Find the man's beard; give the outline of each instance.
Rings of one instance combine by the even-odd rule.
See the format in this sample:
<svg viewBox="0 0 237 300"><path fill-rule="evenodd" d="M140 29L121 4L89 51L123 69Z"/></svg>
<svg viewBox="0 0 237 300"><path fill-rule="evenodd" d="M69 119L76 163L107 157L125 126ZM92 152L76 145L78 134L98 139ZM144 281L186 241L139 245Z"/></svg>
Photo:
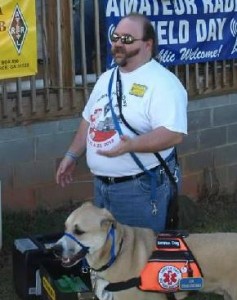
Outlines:
<svg viewBox="0 0 237 300"><path fill-rule="evenodd" d="M126 51L123 47L114 47L111 51L115 61L117 65L123 67L127 65L128 61L128 59L133 57L139 54L140 50L139 48L130 51ZM116 54L120 54L121 56L116 58Z"/></svg>

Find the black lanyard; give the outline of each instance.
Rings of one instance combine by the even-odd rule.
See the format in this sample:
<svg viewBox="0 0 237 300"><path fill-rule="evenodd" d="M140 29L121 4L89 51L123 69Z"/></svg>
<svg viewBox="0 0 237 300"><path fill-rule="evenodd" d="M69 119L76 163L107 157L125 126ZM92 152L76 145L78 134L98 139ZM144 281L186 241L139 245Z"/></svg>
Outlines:
<svg viewBox="0 0 237 300"><path fill-rule="evenodd" d="M122 110L122 85L120 73L118 67L117 69L116 87L116 92L118 105L119 109L120 117L123 122L127 128L131 130L134 134L139 135L139 134L127 121L123 115Z"/></svg>

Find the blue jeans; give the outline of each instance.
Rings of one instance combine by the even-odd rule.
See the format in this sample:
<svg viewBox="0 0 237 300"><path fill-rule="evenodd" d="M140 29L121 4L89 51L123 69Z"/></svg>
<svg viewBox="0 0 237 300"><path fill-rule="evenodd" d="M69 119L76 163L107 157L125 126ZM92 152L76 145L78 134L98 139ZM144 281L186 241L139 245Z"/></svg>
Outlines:
<svg viewBox="0 0 237 300"><path fill-rule="evenodd" d="M156 198L154 203L151 203L151 183L150 176L146 174L134 179L120 183L106 184L98 178L96 176L94 180L95 194L95 205L99 207L108 209L119 223L137 227L143 227L150 228L157 232L163 231L165 229L168 206L173 193L173 187L168 177L162 167L158 167L155 172L157 177L156 194ZM180 172L179 167L176 163L173 157L167 164L170 169L171 173L176 175L180 181ZM156 215L153 210L154 208L154 204L157 209Z"/></svg>

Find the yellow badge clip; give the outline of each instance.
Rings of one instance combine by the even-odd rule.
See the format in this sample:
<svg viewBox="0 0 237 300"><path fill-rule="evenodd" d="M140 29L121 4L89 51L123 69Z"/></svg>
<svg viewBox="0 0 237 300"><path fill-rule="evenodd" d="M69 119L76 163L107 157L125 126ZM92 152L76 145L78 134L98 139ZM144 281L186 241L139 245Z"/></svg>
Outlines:
<svg viewBox="0 0 237 300"><path fill-rule="evenodd" d="M129 93L129 94L139 97L143 97L147 89L147 86L143 85L137 84L134 83Z"/></svg>

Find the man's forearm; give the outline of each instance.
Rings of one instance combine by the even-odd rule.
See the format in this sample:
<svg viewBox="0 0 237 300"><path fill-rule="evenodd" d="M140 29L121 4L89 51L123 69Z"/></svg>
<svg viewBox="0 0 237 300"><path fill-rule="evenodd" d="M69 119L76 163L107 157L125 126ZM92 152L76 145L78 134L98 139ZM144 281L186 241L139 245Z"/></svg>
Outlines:
<svg viewBox="0 0 237 300"><path fill-rule="evenodd" d="M182 142L183 137L182 133L173 132L163 127L161 127L147 133L137 136L133 138L129 138L128 136L121 136L121 140L116 146L109 150L98 150L97 153L108 157L115 157L129 152L152 153L158 152L172 147Z"/></svg>
<svg viewBox="0 0 237 300"><path fill-rule="evenodd" d="M183 138L183 134L181 133L171 131L163 127L160 127L148 133L138 136L131 140L131 152L139 152L141 153L156 152L167 149L176 145L182 142Z"/></svg>

